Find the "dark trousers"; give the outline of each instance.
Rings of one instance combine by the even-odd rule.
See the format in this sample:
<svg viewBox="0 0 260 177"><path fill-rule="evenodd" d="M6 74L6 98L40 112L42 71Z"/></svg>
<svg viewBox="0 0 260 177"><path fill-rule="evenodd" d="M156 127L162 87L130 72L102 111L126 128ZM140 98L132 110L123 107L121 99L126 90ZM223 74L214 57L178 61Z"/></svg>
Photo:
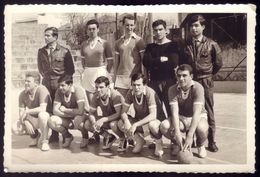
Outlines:
<svg viewBox="0 0 260 177"><path fill-rule="evenodd" d="M164 103L166 110L168 116L166 117L171 117L171 112L169 103L168 94L169 87L175 84L176 82L175 80L171 79L163 81L158 81L154 80L156 81L151 80L148 85L149 86L156 92L159 97L160 101Z"/></svg>
<svg viewBox="0 0 260 177"><path fill-rule="evenodd" d="M42 85L44 85L48 90L50 94L52 100L52 104L53 104L55 97L56 90L58 89L58 80L59 78L52 79L45 77L44 77L42 81ZM57 132L53 130L52 131L52 135L54 136L58 136L58 132Z"/></svg>
<svg viewBox="0 0 260 177"><path fill-rule="evenodd" d="M205 108L207 112L208 116L209 131L208 134L208 142L209 144L215 142L215 136L216 126L215 121L213 105L214 106L213 92L214 82L211 76L207 78L195 80L197 81L204 87L205 101Z"/></svg>
<svg viewBox="0 0 260 177"><path fill-rule="evenodd" d="M53 103L55 96L56 91L58 88L58 79L60 78L55 79L51 79L46 77L44 77L42 81L42 85L44 85L48 90L50 94L52 101Z"/></svg>

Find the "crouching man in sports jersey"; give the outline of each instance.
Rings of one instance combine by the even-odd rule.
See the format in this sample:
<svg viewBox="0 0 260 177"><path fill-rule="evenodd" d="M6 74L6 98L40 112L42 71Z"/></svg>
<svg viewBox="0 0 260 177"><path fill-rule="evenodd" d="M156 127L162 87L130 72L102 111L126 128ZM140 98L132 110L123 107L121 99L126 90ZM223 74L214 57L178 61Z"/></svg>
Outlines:
<svg viewBox="0 0 260 177"><path fill-rule="evenodd" d="M172 152L172 155L176 155L181 149L182 151L189 150L191 153L191 148L193 140L193 137L196 133L198 152L198 156L202 158L206 157L207 155L204 144L207 139L208 132L207 113L204 106L205 102L204 97L204 90L201 84L197 82L192 80L193 76L192 66L185 64L179 66L176 72L178 83L170 87L168 92L169 96L169 102L171 109L172 113L172 117L163 121L160 128L161 132L168 138L176 142L176 144ZM183 137L181 132L185 133L184 134L184 139Z"/></svg>
<svg viewBox="0 0 260 177"><path fill-rule="evenodd" d="M59 87L55 94L55 98L53 106L53 117L52 115L48 122L50 128L62 134L65 139L65 141L62 145L63 148L68 148L73 140L73 135L67 130L75 128L81 131L82 135L82 141L79 148L83 148L87 146L88 132L84 128L85 117L84 113L88 111L89 107L86 95L84 89L79 86L73 85L72 77L68 75L63 75L58 81Z"/></svg>
<svg viewBox="0 0 260 177"><path fill-rule="evenodd" d="M132 138L135 140L136 144L132 152L137 153L141 151L143 146L145 142L144 137L150 134L156 141L155 156L162 156L163 154L161 135L159 128L160 124L159 117L164 117L161 119L165 119L165 115L162 108L159 98L153 89L147 86L147 81L143 74L138 73L131 76L131 81L132 89L129 90L126 96L121 116L121 120L118 122L118 126L121 131L125 133L127 138ZM132 103L135 111L135 117L128 117L127 113ZM120 143L119 151L124 151L126 147L126 143ZM121 136L121 139L124 140L124 136Z"/></svg>
<svg viewBox="0 0 260 177"><path fill-rule="evenodd" d="M124 100L123 96L116 90L112 89L109 87L110 83L108 78L104 76L99 76L95 81L96 92L95 92L93 97L90 103L90 107L89 118L85 123L84 127L89 131L93 132L93 133L97 132L104 137L102 149L104 150L109 149L112 145L116 138L113 134L108 132L109 129L113 129L114 133L118 134L117 126L117 122L120 117L122 108L122 104ZM102 116L98 114L97 107L100 107L102 112Z"/></svg>
<svg viewBox="0 0 260 177"><path fill-rule="evenodd" d="M42 85L39 85L40 81L40 75L37 73L27 73L25 80L25 90L20 93L19 100L19 116L20 120L25 126L27 133L31 136L32 140L29 146L39 146L42 151L49 151L48 138L48 131L49 129L47 123L51 110L51 100L50 95L46 87ZM40 131L39 133L38 128Z"/></svg>

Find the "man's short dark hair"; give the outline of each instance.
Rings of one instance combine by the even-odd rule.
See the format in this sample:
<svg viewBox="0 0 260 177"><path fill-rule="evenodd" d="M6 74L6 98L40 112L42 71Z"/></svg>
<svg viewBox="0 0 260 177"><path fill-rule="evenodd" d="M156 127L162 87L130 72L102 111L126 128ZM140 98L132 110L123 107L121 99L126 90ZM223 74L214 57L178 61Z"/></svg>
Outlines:
<svg viewBox="0 0 260 177"><path fill-rule="evenodd" d="M124 25L125 23L125 19L134 20L134 24L136 21L136 20L134 16L130 14L128 14L124 16L122 21Z"/></svg>
<svg viewBox="0 0 260 177"><path fill-rule="evenodd" d="M176 73L178 73L178 71L189 71L190 75L193 74L193 69L190 65L186 64L181 64L183 65L180 65L177 69Z"/></svg>
<svg viewBox="0 0 260 177"><path fill-rule="evenodd" d="M205 25L206 21L204 17L202 16L204 15L198 14L191 16L188 22L188 26L190 27L193 23L199 21L202 26Z"/></svg>
<svg viewBox="0 0 260 177"><path fill-rule="evenodd" d="M152 27L153 29L158 26L160 25L164 25L163 26L166 30L166 21L162 20L163 19L159 19L157 20L152 23Z"/></svg>
<svg viewBox="0 0 260 177"><path fill-rule="evenodd" d="M108 78L104 76L102 76L98 77L95 81L95 84L98 84L105 83L105 86L109 86L110 84L110 82Z"/></svg>
<svg viewBox="0 0 260 177"><path fill-rule="evenodd" d="M133 75L132 75L131 79L131 83L133 83L133 82L142 78L143 80L143 84L146 85L147 84L147 80L145 76L141 73L137 73Z"/></svg>
<svg viewBox="0 0 260 177"><path fill-rule="evenodd" d="M99 28L99 24L97 20L96 19L92 19L90 20L86 23L86 27L90 26L88 25L96 24L97 28Z"/></svg>
<svg viewBox="0 0 260 177"><path fill-rule="evenodd" d="M34 82L38 84L40 84L41 77L39 73L37 72L26 72L25 74L25 78L31 77L34 78Z"/></svg>
<svg viewBox="0 0 260 177"><path fill-rule="evenodd" d="M52 34L54 38L55 36L58 40L58 29L55 27L49 27L47 28L46 28L44 32L48 31L52 31Z"/></svg>
<svg viewBox="0 0 260 177"><path fill-rule="evenodd" d="M62 76L58 79L58 83L64 82L68 85L73 84L73 80L72 76L68 75L64 75Z"/></svg>

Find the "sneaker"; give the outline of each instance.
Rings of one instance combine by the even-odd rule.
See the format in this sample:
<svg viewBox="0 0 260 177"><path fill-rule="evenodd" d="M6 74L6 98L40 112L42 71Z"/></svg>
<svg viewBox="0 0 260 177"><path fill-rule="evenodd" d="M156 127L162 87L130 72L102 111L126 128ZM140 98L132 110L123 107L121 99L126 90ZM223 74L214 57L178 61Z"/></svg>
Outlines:
<svg viewBox="0 0 260 177"><path fill-rule="evenodd" d="M171 147L171 155L175 156L179 153L181 149L179 145L173 143Z"/></svg>
<svg viewBox="0 0 260 177"><path fill-rule="evenodd" d="M133 153L137 153L141 152L142 149L144 144L145 144L145 140L140 135L136 133L134 136L134 138L136 142L136 144L133 150L132 151Z"/></svg>
<svg viewBox="0 0 260 177"><path fill-rule="evenodd" d="M160 158L162 157L164 152L163 151L162 143L162 139L157 139L159 140L155 140L155 150L154 154Z"/></svg>
<svg viewBox="0 0 260 177"><path fill-rule="evenodd" d="M217 152L219 150L215 142L211 143L209 143L208 148L209 151L213 152Z"/></svg>
<svg viewBox="0 0 260 177"><path fill-rule="evenodd" d="M207 153L204 145L199 147L198 148L198 156L201 158L205 158L207 155Z"/></svg>
<svg viewBox="0 0 260 177"><path fill-rule="evenodd" d="M100 137L98 133L94 133L92 137L90 139L89 137L88 144L92 144L99 143L100 139Z"/></svg>
<svg viewBox="0 0 260 177"><path fill-rule="evenodd" d="M102 149L105 150L109 149L110 147L111 149L112 144L115 142L116 138L114 135L108 135L108 137L104 137L103 141L103 145Z"/></svg>
<svg viewBox="0 0 260 177"><path fill-rule="evenodd" d="M117 151L120 152L122 152L126 151L128 142L124 137L124 139L120 139L120 140Z"/></svg>
<svg viewBox="0 0 260 177"><path fill-rule="evenodd" d="M44 142L43 144L42 142L41 150L44 151L48 151L50 148L48 143Z"/></svg>
<svg viewBox="0 0 260 177"><path fill-rule="evenodd" d="M88 139L84 138L82 138L82 140L80 144L80 148L83 149L81 148L86 148L88 144Z"/></svg>
<svg viewBox="0 0 260 177"><path fill-rule="evenodd" d="M65 138L65 141L62 145L63 148L68 148L73 140L73 136L69 136L71 137Z"/></svg>

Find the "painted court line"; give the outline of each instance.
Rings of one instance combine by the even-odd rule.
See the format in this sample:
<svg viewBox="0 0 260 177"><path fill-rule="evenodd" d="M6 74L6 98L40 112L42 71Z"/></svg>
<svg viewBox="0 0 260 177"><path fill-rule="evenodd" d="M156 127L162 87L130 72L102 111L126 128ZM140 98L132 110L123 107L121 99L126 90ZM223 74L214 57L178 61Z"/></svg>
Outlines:
<svg viewBox="0 0 260 177"><path fill-rule="evenodd" d="M246 132L246 129L235 128L231 127L220 126L216 126L217 128L224 129L234 130L239 131Z"/></svg>

